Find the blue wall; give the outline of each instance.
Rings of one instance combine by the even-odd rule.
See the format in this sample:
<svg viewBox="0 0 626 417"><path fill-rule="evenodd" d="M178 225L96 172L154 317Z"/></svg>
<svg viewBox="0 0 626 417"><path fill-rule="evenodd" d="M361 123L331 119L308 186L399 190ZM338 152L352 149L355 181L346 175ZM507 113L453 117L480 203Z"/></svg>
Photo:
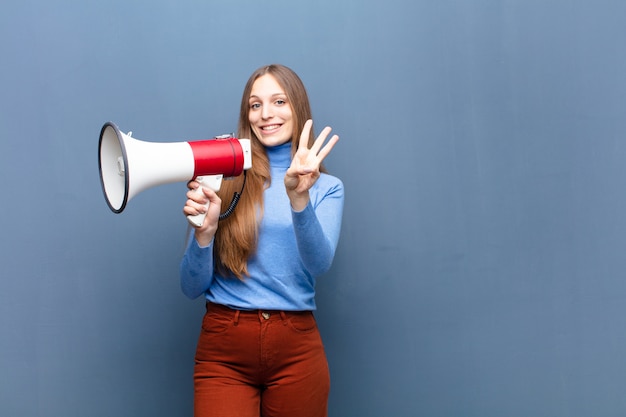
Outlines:
<svg viewBox="0 0 626 417"><path fill-rule="evenodd" d="M626 192L626 24L626 2L619 0L530 0L248 1L61 1L23 0L4 2L0 16L0 178L2 201L0 212L0 416L191 416L193 354L203 308L202 300L189 301L179 292L177 270L186 231L183 184L166 185L141 193L120 216L110 212L101 193L97 165L97 138L102 123L111 120L140 139L156 142L205 138L235 129L241 91L249 74L260 65L278 61L294 68L309 87L317 128L330 123L343 139L328 160L329 169L344 180L347 192L343 232L335 266L319 283L318 314L332 371L331 416L393 417L576 416L622 416L626 414Z"/></svg>

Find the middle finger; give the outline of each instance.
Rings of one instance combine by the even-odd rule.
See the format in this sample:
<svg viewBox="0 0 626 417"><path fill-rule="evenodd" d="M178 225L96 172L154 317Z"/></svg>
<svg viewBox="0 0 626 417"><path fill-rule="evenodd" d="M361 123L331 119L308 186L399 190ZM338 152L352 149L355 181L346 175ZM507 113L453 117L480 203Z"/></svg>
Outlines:
<svg viewBox="0 0 626 417"><path fill-rule="evenodd" d="M328 126L322 130L322 131L315 141L312 147L311 148L311 153L312 151L314 155L317 155L320 149L324 143L326 139L330 133L332 129Z"/></svg>

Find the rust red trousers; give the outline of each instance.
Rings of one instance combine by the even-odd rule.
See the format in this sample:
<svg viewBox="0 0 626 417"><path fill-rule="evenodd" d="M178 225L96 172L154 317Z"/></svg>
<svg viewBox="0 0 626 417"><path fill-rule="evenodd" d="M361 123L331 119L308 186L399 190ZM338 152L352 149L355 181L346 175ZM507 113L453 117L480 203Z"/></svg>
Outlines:
<svg viewBox="0 0 626 417"><path fill-rule="evenodd" d="M326 417L330 380L327 360L315 319L312 312L252 311L241 311L208 302L197 347L194 372L194 417Z"/></svg>

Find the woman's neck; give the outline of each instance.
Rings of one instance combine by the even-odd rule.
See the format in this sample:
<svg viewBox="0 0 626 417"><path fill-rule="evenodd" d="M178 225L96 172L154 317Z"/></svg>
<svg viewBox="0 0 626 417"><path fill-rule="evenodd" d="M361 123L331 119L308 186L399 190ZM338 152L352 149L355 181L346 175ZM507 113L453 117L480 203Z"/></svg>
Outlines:
<svg viewBox="0 0 626 417"><path fill-rule="evenodd" d="M270 166L275 167L282 167L286 168L290 166L291 162L291 141L289 141L284 144L272 147L267 147L266 152L269 160Z"/></svg>

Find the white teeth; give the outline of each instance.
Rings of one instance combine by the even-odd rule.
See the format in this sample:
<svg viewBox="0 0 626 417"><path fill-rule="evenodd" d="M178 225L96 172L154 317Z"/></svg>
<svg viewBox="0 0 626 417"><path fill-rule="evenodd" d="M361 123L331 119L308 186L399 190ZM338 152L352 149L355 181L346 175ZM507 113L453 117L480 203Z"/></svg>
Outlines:
<svg viewBox="0 0 626 417"><path fill-rule="evenodd" d="M279 125L273 125L269 126L266 126L262 127L262 130L272 130L277 128L281 126Z"/></svg>

